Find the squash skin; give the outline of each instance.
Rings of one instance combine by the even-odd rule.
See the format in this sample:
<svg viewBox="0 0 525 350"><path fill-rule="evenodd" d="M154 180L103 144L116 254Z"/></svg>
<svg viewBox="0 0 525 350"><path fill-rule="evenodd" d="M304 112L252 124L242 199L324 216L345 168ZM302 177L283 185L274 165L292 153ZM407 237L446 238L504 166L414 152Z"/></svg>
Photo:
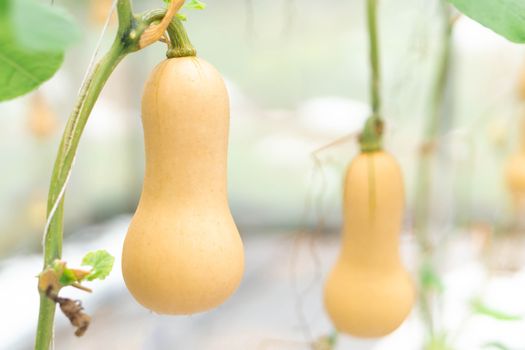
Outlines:
<svg viewBox="0 0 525 350"><path fill-rule="evenodd" d="M525 204L525 151L522 149L521 151L511 156L507 161L505 167L505 176L506 186L509 192L512 205L516 218L518 218L523 211Z"/></svg>
<svg viewBox="0 0 525 350"><path fill-rule="evenodd" d="M411 311L415 296L414 285L410 275L403 266L399 254L399 235L402 224L404 205L404 193L402 175L397 161L389 154L383 151L360 153L348 167L345 178L343 203L344 217L342 247L337 262L328 277L324 291L324 305L336 328L341 332L364 338L378 337L386 335L398 328Z"/></svg>
<svg viewBox="0 0 525 350"><path fill-rule="evenodd" d="M237 288L240 283L244 268L244 255L242 241L229 209L227 197L227 156L229 121L229 106L228 95L221 76L209 63L197 57L183 57L165 60L155 68L146 84L142 101L142 118L144 130L146 158L146 168L142 194L124 242L122 257L122 269L126 286L138 302L147 308L161 314L189 314L208 310L224 302Z"/></svg>
<svg viewBox="0 0 525 350"><path fill-rule="evenodd" d="M522 151L516 154L515 154L508 159L506 166L505 173L507 185L508 189L514 194L521 194L521 195L525 193L525 151Z"/></svg>

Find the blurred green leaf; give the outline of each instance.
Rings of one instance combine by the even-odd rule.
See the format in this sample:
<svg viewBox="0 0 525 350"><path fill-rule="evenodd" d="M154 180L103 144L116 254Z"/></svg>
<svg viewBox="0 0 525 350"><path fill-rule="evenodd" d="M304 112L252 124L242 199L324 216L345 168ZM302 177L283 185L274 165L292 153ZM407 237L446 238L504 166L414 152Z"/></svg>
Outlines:
<svg viewBox="0 0 525 350"><path fill-rule="evenodd" d="M80 39L80 30L73 17L62 8L58 6L52 6L47 2L32 0L11 0L12 6L10 17L14 33L16 33L17 42L22 46L31 51L61 51L69 47Z"/></svg>
<svg viewBox="0 0 525 350"><path fill-rule="evenodd" d="M0 101L11 99L24 94L34 89L54 75L63 62L63 50L78 38L79 29L71 18L61 9L57 6L52 6L47 3L34 0L0 0Z"/></svg>
<svg viewBox="0 0 525 350"><path fill-rule="evenodd" d="M199 10L202 10L206 8L206 4L203 2L199 0L190 0L184 4L183 7L183 8ZM162 0L167 4L168 4L172 1L170 0Z"/></svg>
<svg viewBox="0 0 525 350"><path fill-rule="evenodd" d="M486 316L501 321L520 321L523 317L519 315L508 314L508 313L492 308L484 304L482 300L478 298L474 298L471 302L471 309L473 313L480 315Z"/></svg>
<svg viewBox="0 0 525 350"><path fill-rule="evenodd" d="M22 95L34 89L54 75L61 65L63 61L63 54L52 52L31 52L23 49L11 40L6 40L5 37L0 37L0 101L11 99Z"/></svg>
<svg viewBox="0 0 525 350"><path fill-rule="evenodd" d="M440 277L435 269L431 263L427 261L423 263L420 269L419 277L422 288L429 291L433 291L441 294L444 290L444 285Z"/></svg>
<svg viewBox="0 0 525 350"><path fill-rule="evenodd" d="M185 14L181 13L177 13L176 15L178 19L182 21L186 21L187 20L187 16Z"/></svg>
<svg viewBox="0 0 525 350"><path fill-rule="evenodd" d="M199 10L203 10L206 8L206 4L203 2L199 0L190 0L184 4L182 8L184 9ZM187 15L183 13L178 12L176 15L179 20L183 21L187 21ZM172 1L170 0L162 0L167 4L168 4Z"/></svg>
<svg viewBox="0 0 525 350"><path fill-rule="evenodd" d="M436 334L429 339L428 340L424 347L424 350L453 350L453 349L449 344L448 339L446 334L441 333L437 334Z"/></svg>
<svg viewBox="0 0 525 350"><path fill-rule="evenodd" d="M337 344L338 337L338 333L335 329L328 337L329 343L331 345L334 349Z"/></svg>
<svg viewBox="0 0 525 350"><path fill-rule="evenodd" d="M105 250L97 250L99 251L90 252L84 256L82 262L82 266L91 266L92 268L90 272L86 277L87 281L91 281L95 279L99 279L103 280L108 276L112 269L114 262L114 257Z"/></svg>
<svg viewBox="0 0 525 350"><path fill-rule="evenodd" d="M521 0L449 0L457 9L469 17L511 41L518 43L525 43L525 1Z"/></svg>
<svg viewBox="0 0 525 350"><path fill-rule="evenodd" d="M199 0L191 0L186 3L185 2L184 8L191 9L199 10L203 10L206 8L206 4Z"/></svg>
<svg viewBox="0 0 525 350"><path fill-rule="evenodd" d="M509 347L502 343L497 341L493 341L487 343L482 346L482 349L490 349L507 350L511 350Z"/></svg>

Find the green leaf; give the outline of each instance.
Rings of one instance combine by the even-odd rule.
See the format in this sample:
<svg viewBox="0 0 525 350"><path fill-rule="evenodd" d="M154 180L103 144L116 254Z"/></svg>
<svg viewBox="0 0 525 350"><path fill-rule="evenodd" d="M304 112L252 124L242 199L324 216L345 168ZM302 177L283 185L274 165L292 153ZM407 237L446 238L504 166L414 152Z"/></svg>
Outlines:
<svg viewBox="0 0 525 350"><path fill-rule="evenodd" d="M185 3L184 8L191 9L199 10L203 10L206 8L206 4L199 0L190 0L189 2Z"/></svg>
<svg viewBox="0 0 525 350"><path fill-rule="evenodd" d="M72 284L73 283L77 282L77 280L76 276L73 271L69 269L66 267L65 266L60 277L59 281L62 286L67 286Z"/></svg>
<svg viewBox="0 0 525 350"><path fill-rule="evenodd" d="M482 349L490 349L507 350L511 350L509 347L502 343L497 341L491 341L493 342L484 343L486 344L482 345Z"/></svg>
<svg viewBox="0 0 525 350"><path fill-rule="evenodd" d="M21 48L21 47L11 41L0 38L0 101L11 99L24 94L34 89L53 76L60 67L63 61L63 54L50 52L30 52Z"/></svg>
<svg viewBox="0 0 525 350"><path fill-rule="evenodd" d="M521 0L449 0L457 9L469 17L511 41L518 43L525 43L525 1Z"/></svg>
<svg viewBox="0 0 525 350"><path fill-rule="evenodd" d="M83 257L82 264L84 266L91 266L92 268L89 274L86 278L89 282L95 279L104 279L108 276L112 269L114 262L114 257L104 250L100 250L98 251L90 252Z"/></svg>
<svg viewBox="0 0 525 350"><path fill-rule="evenodd" d="M11 99L24 94L36 88L54 75L63 62L64 48L74 42L78 37L79 30L70 17L57 6L52 6L45 2L33 0L0 0L0 101Z"/></svg>
<svg viewBox="0 0 525 350"><path fill-rule="evenodd" d="M182 13L177 13L176 15L179 20L183 21L187 21L187 15L186 15Z"/></svg>
<svg viewBox="0 0 525 350"><path fill-rule="evenodd" d="M328 341L329 345L333 348L337 345L338 337L338 332L336 331L332 331L332 332L328 337Z"/></svg>
<svg viewBox="0 0 525 350"><path fill-rule="evenodd" d="M184 4L182 8L186 9L195 10L203 10L206 8L206 4L203 2L199 0L191 0ZM177 18L182 21L186 21L187 19L187 15L180 12L176 14ZM170 0L162 0L167 4L168 4L172 1Z"/></svg>
<svg viewBox="0 0 525 350"><path fill-rule="evenodd" d="M471 302L471 309L473 313L489 317L501 321L520 321L523 317L519 315L515 315L509 314L499 310L494 309L484 304L482 300L478 298L474 298Z"/></svg>
<svg viewBox="0 0 525 350"><path fill-rule="evenodd" d="M431 290L441 294L444 290L444 285L440 277L430 262L424 262L420 270L419 276L421 285L423 289L427 290Z"/></svg>
<svg viewBox="0 0 525 350"><path fill-rule="evenodd" d="M80 39L80 30L73 17L62 8L56 5L52 6L47 2L31 0L11 0L12 7L10 16L13 30L20 45L32 51L61 51L69 47Z"/></svg>
<svg viewBox="0 0 525 350"><path fill-rule="evenodd" d="M449 343L448 339L446 335L447 334L439 333L441 334L436 334L431 337L426 343L424 347L424 350L453 350L453 349Z"/></svg>

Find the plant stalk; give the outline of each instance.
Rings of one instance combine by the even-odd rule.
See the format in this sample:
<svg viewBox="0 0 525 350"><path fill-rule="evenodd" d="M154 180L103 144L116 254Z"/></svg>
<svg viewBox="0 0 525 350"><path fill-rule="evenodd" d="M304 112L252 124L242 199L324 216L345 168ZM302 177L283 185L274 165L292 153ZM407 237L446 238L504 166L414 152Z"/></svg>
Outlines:
<svg viewBox="0 0 525 350"><path fill-rule="evenodd" d="M441 1L442 18L443 22L442 46L438 59L436 77L431 96L429 118L424 126L422 143L417 164L417 171L415 185L415 195L413 208L414 216L414 230L420 253L426 264L429 264L436 274L433 264L434 254L434 244L429 236L430 203L432 183L432 168L435 158L439 133L443 127L444 99L450 68L450 60L452 44L452 34L453 26L448 5L445 1ZM437 301L439 292L425 288L422 284L419 291L420 309L428 335L431 340L439 335L433 312L433 307Z"/></svg>
<svg viewBox="0 0 525 350"><path fill-rule="evenodd" d="M381 118L381 102L380 79L380 70L379 49L377 23L377 0L367 0L367 24L369 40L369 56L371 75L370 92L370 96L372 113L365 123L363 131L359 137L359 141L362 152L372 152L380 150L382 146L383 122Z"/></svg>
<svg viewBox="0 0 525 350"><path fill-rule="evenodd" d="M369 39L369 54L371 73L371 82L370 91L372 110L372 116L381 116L380 77L380 71L379 50L378 41L377 18L377 0L367 0L367 19Z"/></svg>
<svg viewBox="0 0 525 350"><path fill-rule="evenodd" d="M169 49L166 56L169 58L180 57L196 56L196 50L192 44L182 23L182 21L175 16L168 26L167 31L170 40L169 45ZM161 20L166 13L166 10L154 10L144 15L143 20L148 23L153 23Z"/></svg>
<svg viewBox="0 0 525 350"><path fill-rule="evenodd" d="M104 85L115 68L128 52L132 52L135 48L133 36L133 30L142 28L136 25L132 12L130 0L118 0L117 7L119 25L116 39L108 52L97 65L82 87L75 107L67 122L58 151L51 178L47 206L47 216L50 224L46 226L43 243L44 247L44 258L43 271L57 259L62 257L64 195L65 187L70 174L77 148L83 131L92 109ZM49 350L52 341L56 303L47 296L45 291L40 291L40 304L35 343L35 350Z"/></svg>
<svg viewBox="0 0 525 350"><path fill-rule="evenodd" d="M115 43L110 50L96 67L82 90L76 107L67 123L58 152L53 170L48 198L48 215L50 215L56 201L59 200L58 206L55 213L51 219L44 243L44 269L53 263L56 259L60 259L62 254L63 226L64 197L58 198L69 175L82 133L94 105L104 85L116 66L125 55L121 43ZM47 350L50 345L52 336L55 310L55 302L48 298L44 291L40 291L40 308L35 346L36 350Z"/></svg>

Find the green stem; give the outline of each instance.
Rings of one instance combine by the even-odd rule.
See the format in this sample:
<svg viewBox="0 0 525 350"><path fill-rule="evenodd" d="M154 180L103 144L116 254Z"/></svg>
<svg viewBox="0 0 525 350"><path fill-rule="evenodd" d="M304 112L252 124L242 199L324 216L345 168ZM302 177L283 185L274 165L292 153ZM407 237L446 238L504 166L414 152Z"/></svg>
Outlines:
<svg viewBox="0 0 525 350"><path fill-rule="evenodd" d="M167 53L167 58L181 57L196 56L196 50L192 44L183 25L182 21L175 16L170 23L167 29L167 31L170 41L169 49ZM143 16L143 22L152 23L162 20L166 12L165 8L164 10L154 10L149 12Z"/></svg>
<svg viewBox="0 0 525 350"><path fill-rule="evenodd" d="M378 37L377 24L377 0L367 0L367 20L369 40L369 55L371 74L370 96L371 100L372 114L367 120L362 133L359 138L360 147L362 152L372 152L380 150L382 146L383 123L381 117L380 72Z"/></svg>
<svg viewBox="0 0 525 350"><path fill-rule="evenodd" d="M196 50L192 44L182 23L179 19L175 17L172 21L168 27L168 34L170 39L171 47L169 51L168 49L167 56L168 58L183 57L196 56L197 53Z"/></svg>
<svg viewBox="0 0 525 350"><path fill-rule="evenodd" d="M369 40L370 67L371 69L371 82L370 91L372 110L372 115L377 116L381 116L380 81L380 73L379 50L378 44L377 21L377 0L367 0L367 17Z"/></svg>
<svg viewBox="0 0 525 350"><path fill-rule="evenodd" d="M65 128L52 173L47 206L47 212L49 223L44 241L44 269L51 265L56 259L60 259L62 254L64 202L64 191L72 166L82 133L92 110L106 82L120 61L129 53L139 50L139 39L143 32L152 22L148 18L148 14L141 18L133 15L130 0L118 0L117 7L119 25L116 37L110 49L97 65L81 89L78 100ZM54 301L47 297L45 291L40 291L40 305L35 344L35 350L49 350L53 333L54 317L56 306Z"/></svg>
<svg viewBox="0 0 525 350"><path fill-rule="evenodd" d="M49 215L66 183L84 127L92 109L105 83L117 65L125 55L124 47L119 43L115 43L99 64L95 68L91 77L86 83L79 97L79 101L68 122L65 129L54 166L48 198L48 215ZM51 218L49 229L44 242L44 269L53 263L56 259L60 259L62 252L64 196L62 196L58 204L55 215ZM48 350L53 330L53 323L56 303L45 295L45 291L40 291L40 309L36 339L35 349Z"/></svg>
<svg viewBox="0 0 525 350"><path fill-rule="evenodd" d="M432 166L436 152L436 144L440 129L443 125L441 117L443 113L444 95L450 68L451 42L453 23L451 22L448 4L442 0L442 13L443 25L442 48L439 56L435 82L431 96L429 117L423 131L423 140L419 156L415 186L415 196L413 209L414 213L414 231L422 256L428 256L430 263L434 258L434 248L428 233L428 228L430 213L430 204L432 177ZM429 337L433 338L436 334L436 326L432 311L433 301L433 291L421 288L420 293L420 308Z"/></svg>

